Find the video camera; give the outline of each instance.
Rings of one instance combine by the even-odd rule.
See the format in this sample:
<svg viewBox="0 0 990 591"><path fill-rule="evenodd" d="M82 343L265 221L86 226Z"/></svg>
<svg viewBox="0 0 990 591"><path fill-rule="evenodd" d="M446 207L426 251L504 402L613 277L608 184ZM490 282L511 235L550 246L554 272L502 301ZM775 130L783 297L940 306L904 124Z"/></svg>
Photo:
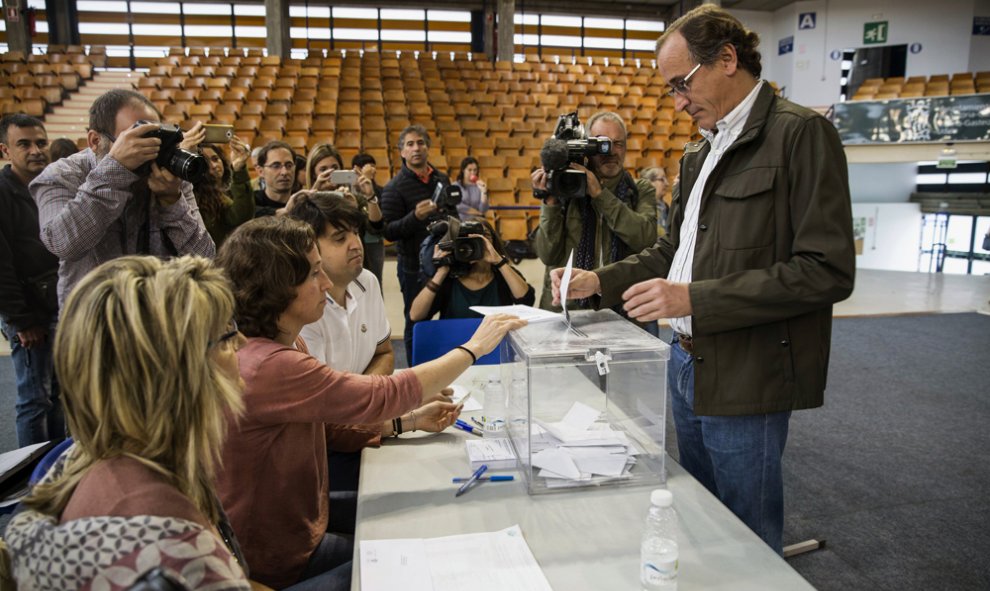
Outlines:
<svg viewBox="0 0 990 591"><path fill-rule="evenodd" d="M208 163L203 156L178 147L184 137L183 132L176 126L162 123L158 124L158 128L148 133L143 137L154 137L161 140L161 145L157 156L154 162L181 179L193 183L201 181L209 171ZM151 173L151 161L140 167L137 172L141 177ZM153 122L143 120L136 122L135 126L148 124Z"/></svg>
<svg viewBox="0 0 990 591"><path fill-rule="evenodd" d="M458 217L457 206L462 202L462 193L461 188L455 185L448 185L444 186L438 183L436 188L432 197L432 201L436 204L438 212L441 216Z"/></svg>
<svg viewBox="0 0 990 591"><path fill-rule="evenodd" d="M607 137L587 137L585 130L578 117L577 112L573 112L559 116L556 128L551 138L546 141L541 151L541 163L547 175L547 189L550 195L562 200L585 197L587 193L587 175L582 171L569 169L570 162L586 165L588 157L599 155L608 155L612 153L612 141Z"/></svg>
<svg viewBox="0 0 990 591"><path fill-rule="evenodd" d="M434 267L449 266L451 277L460 277L469 274L472 262L484 259L486 248L484 239L480 237L485 234L483 225L479 222L473 221L462 222L454 216L449 217L434 222L428 227L431 237L442 252L442 256L431 259Z"/></svg>

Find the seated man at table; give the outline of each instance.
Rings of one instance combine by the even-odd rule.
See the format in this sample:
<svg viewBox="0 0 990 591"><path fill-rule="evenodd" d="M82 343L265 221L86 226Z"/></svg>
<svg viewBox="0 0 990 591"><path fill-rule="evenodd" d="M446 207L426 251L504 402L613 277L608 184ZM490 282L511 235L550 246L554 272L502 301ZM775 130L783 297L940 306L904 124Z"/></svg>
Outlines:
<svg viewBox="0 0 990 591"><path fill-rule="evenodd" d="M391 375L394 368L394 355L390 339L391 331L378 281L372 272L363 268L363 248L359 231L363 220L360 211L341 194L334 192L318 192L313 194L296 196L287 215L308 224L317 236L323 269L332 282L322 317L317 321L302 328L301 335L313 357L338 371L369 375ZM370 425L328 426L329 464L334 477L331 483L331 498L339 500L341 505L355 503L360 461L360 449L379 445L383 435L391 433L392 425L390 420ZM336 531L353 531L353 513L346 508ZM449 401L445 396L439 395L430 399ZM334 520L341 514L335 511Z"/></svg>

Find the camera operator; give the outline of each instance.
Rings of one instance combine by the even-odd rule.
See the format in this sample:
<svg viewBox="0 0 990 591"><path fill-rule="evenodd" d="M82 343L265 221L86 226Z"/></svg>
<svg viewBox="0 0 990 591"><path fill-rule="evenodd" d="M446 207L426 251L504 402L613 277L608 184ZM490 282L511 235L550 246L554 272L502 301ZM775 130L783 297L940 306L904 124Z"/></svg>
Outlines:
<svg viewBox="0 0 990 591"><path fill-rule="evenodd" d="M533 305L535 301L535 290L510 263L501 240L488 221L480 219L462 224L459 231L455 230L448 231L447 239L434 246L433 257L436 273L426 283L413 302L409 314L411 320L420 321L431 318L439 312L441 319L454 318L474 318L482 316L471 310L470 306L503 306L516 304ZM471 247L465 256L457 256L456 237L480 239L484 247ZM469 261L457 261L458 257L473 259ZM448 276L452 276L452 281L447 281Z"/></svg>
<svg viewBox="0 0 990 591"><path fill-rule="evenodd" d="M400 133L399 147L403 165L399 172L383 189L381 207L385 222L384 237L397 243L397 272L404 303L405 328L404 333L407 361L411 366L412 344L412 322L409 316L410 306L422 287L419 254L420 245L428 235L427 226L437 218L440 210L432 198L450 184L449 178L428 163L430 138L424 127L411 124Z"/></svg>
<svg viewBox="0 0 990 591"><path fill-rule="evenodd" d="M90 109L88 149L49 165L30 185L32 196L38 206L42 244L60 259L58 293L60 305L64 303L73 286L90 270L111 259L130 254L149 254L165 257L192 254L213 258L215 246L203 223L193 193L193 186L159 163L161 156L171 156L169 164L180 161L188 175L206 173L207 164L201 156L180 152L175 139L181 140L181 132L161 127L159 112L148 99L134 90L113 89L97 98Z"/></svg>
<svg viewBox="0 0 990 591"><path fill-rule="evenodd" d="M574 250L574 268L590 269L619 260L653 245L657 240L656 219L656 191L647 180L634 181L624 168L626 133L625 125L619 116L610 112L599 112L588 120L588 135L592 137L604 136L611 139L611 154L589 156L587 167L571 162L570 169L584 171L587 178L587 198L574 198L564 201L547 193L547 173L542 167L532 174L534 194L543 200L535 243L536 253L546 266L545 283L539 307L546 309L560 309L552 305L550 270L566 265L570 251ZM575 308L590 308L586 302L575 302Z"/></svg>

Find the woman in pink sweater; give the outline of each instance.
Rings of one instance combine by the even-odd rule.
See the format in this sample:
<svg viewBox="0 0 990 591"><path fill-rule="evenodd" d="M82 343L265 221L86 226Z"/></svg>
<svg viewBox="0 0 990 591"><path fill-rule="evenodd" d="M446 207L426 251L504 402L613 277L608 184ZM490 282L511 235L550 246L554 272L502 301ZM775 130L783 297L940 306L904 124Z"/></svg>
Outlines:
<svg viewBox="0 0 990 591"><path fill-rule="evenodd" d="M218 484L221 499L243 548L254 579L276 588L350 589L351 540L327 532L330 508L325 423L370 423L396 418L396 432L419 429L440 430L454 423L460 408L448 402L435 403L429 416L405 415L424 403L424 393L432 394L447 386L479 357L494 349L507 332L525 323L507 316L487 318L467 343L434 361L391 376L368 376L337 372L308 355L304 342L298 336L303 326L321 319L330 283L322 268L315 235L308 225L285 217L258 218L238 228L224 243L217 260L233 283L236 303L236 322L248 341L238 352L244 389L244 415L236 424L232 423L222 453L223 465Z"/></svg>

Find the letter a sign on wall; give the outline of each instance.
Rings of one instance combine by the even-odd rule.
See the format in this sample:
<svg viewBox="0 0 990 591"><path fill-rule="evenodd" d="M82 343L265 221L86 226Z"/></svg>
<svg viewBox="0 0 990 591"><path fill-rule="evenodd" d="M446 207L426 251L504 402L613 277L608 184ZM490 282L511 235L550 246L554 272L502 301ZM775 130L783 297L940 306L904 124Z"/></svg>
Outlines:
<svg viewBox="0 0 990 591"><path fill-rule="evenodd" d="M816 12L810 12L808 13L801 13L799 16L798 30L815 29L816 27Z"/></svg>
<svg viewBox="0 0 990 591"><path fill-rule="evenodd" d="M875 44L886 43L888 38L888 21L882 21L878 22L864 23L864 33L863 40L864 44Z"/></svg>

